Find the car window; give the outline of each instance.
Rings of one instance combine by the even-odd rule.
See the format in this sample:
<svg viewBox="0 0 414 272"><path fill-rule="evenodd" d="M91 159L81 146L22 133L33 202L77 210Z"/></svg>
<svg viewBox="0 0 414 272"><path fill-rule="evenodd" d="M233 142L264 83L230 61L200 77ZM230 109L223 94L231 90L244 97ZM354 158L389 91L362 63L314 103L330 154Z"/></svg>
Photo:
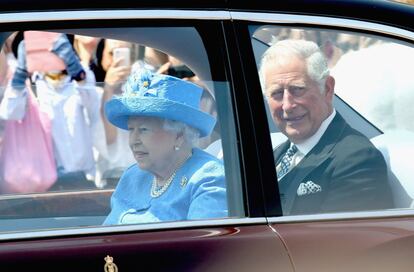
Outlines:
<svg viewBox="0 0 414 272"><path fill-rule="evenodd" d="M307 214L411 208L413 204L413 191L409 164L406 158L410 157L414 140L411 105L413 100L414 82L411 77L414 60L414 49L412 44L392 38L358 32L325 29L264 25L250 27L251 38L265 103L268 110L268 118L272 141L275 167L278 179L275 183L279 188L284 215Z"/></svg>
<svg viewBox="0 0 414 272"><path fill-rule="evenodd" d="M242 217L244 213L235 142L230 140L235 136L229 84L226 80L215 80L209 54L197 30L193 27L142 27L138 28L113 28L37 31L28 30L1 34L3 45L0 54L1 99L0 108L1 141L0 164L0 212L1 232L91 226L146 223L236 217ZM130 113L124 114L130 103L125 101L135 101ZM106 106L113 99L124 106ZM117 122L120 114L126 118L123 124ZM133 123L134 114L139 115ZM115 116L113 120L107 116Z"/></svg>

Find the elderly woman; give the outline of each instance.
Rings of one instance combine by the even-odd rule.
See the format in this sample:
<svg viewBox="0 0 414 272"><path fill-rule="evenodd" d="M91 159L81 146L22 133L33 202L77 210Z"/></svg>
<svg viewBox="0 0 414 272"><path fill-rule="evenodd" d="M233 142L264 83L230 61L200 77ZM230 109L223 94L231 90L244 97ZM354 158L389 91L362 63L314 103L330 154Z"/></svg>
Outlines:
<svg viewBox="0 0 414 272"><path fill-rule="evenodd" d="M195 84L170 76L145 72L132 74L126 82L122 96L116 97L107 102L105 106L105 112L110 122L119 128L129 130L129 145L137 163L128 168L122 176L111 199L111 211L104 223L106 225L140 223L224 217L228 216L225 185L224 168L220 160L195 147L198 138L209 135L214 127L215 118L199 110L200 99L203 90Z"/></svg>

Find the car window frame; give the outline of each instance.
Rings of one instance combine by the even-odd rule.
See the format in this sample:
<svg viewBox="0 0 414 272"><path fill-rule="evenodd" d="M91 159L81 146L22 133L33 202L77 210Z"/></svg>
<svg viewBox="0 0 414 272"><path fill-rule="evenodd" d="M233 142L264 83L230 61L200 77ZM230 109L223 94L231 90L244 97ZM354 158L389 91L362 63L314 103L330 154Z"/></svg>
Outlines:
<svg viewBox="0 0 414 272"><path fill-rule="evenodd" d="M366 33L377 35L379 37L396 40L414 45L414 30L405 29L401 27L378 23L369 22L360 18L356 19L347 19L330 16L306 15L302 15L273 12L254 12L230 11L237 32L238 42L244 51L239 54L249 55L242 64L243 68L245 74L249 75L246 79L246 84L250 90L256 91L261 89L256 62L250 62L255 59L253 51L251 38L248 27L254 25L277 25L283 27L323 29L336 29L347 32ZM284 215L273 213L275 203L280 203L280 197L269 194L265 196L272 199L265 199L265 204L272 207L266 206L266 216L269 223L311 222L320 221L330 221L369 218L389 218L414 215L414 209L409 210L403 209L395 210L344 212L338 212L326 214L292 215ZM273 163L269 166L267 163L262 165L262 170L269 178L263 180L263 184L264 188L270 188L272 183L274 187L278 187L275 168L273 161L273 155L270 137L269 128L263 128L259 135L266 135L266 139L262 139L262 144L268 148L261 149L263 159L271 157ZM254 112L254 117L257 120L263 120L263 113ZM263 108L265 108L265 103L257 98L256 103L261 103ZM374 134L377 129L373 127Z"/></svg>
<svg viewBox="0 0 414 272"><path fill-rule="evenodd" d="M193 26L199 24L207 24L207 22L213 22L217 25L230 20L229 12L223 11L218 12L206 11L185 11L179 10L176 16L173 10L165 11L167 10L141 10L115 11L107 10L105 11L91 11L31 12L18 13L0 14L0 25L9 31L24 30L51 30L85 28L89 28L99 22L104 22L100 27L109 26L112 21L121 27L129 25L134 25L138 27L145 25L153 25L165 26L172 22L176 25L184 25ZM261 217L262 212L258 213L249 209L249 205L244 202L241 204L245 210L244 217L239 218L211 219L198 221L166 222L154 224L149 224L125 226L114 226L106 227L94 226L83 228L76 228L53 230L35 230L18 233L0 233L0 240L17 239L56 236L100 233L121 232L134 230L136 231L154 229L166 229L187 228L191 227L253 224L264 223L265 219ZM246 158L242 156L243 152L238 140L233 141L238 150L240 165L239 181L241 185L239 192L243 194L241 197L253 201L254 196L246 197L251 193L245 186L246 179L243 174L242 170L245 164ZM211 67L213 79L217 78L219 79L228 76L228 80L230 99L234 99L234 93L230 74L229 63L226 57L225 57L224 66L217 72ZM222 45L219 50L225 56L228 54L226 46ZM234 117L234 129L238 129L237 117ZM254 201L263 209L263 205L259 198ZM235 110L238 107L236 102L232 100L233 106ZM210 63L213 56L208 55ZM234 109L234 116L238 115ZM86 18L90 21L85 23ZM142 25L139 22L137 26L137 21L142 22ZM222 40L224 44L224 36Z"/></svg>

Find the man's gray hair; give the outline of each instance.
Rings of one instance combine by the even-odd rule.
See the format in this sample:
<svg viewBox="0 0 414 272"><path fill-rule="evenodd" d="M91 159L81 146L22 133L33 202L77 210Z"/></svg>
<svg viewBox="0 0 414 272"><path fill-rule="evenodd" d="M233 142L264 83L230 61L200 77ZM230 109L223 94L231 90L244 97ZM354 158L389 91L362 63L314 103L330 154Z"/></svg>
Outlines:
<svg viewBox="0 0 414 272"><path fill-rule="evenodd" d="M266 50L262 57L259 72L259 74L263 92L265 92L265 81L264 74L266 67L269 63L277 61L277 57L287 57L291 55L297 56L305 60L307 65L307 71L310 78L316 82L317 82L322 93L325 91L324 84L325 86L326 79L329 75L329 70L326 58L316 43L304 40L283 40L274 44Z"/></svg>
<svg viewBox="0 0 414 272"><path fill-rule="evenodd" d="M183 133L184 140L190 143L191 147L194 147L198 145L198 141L200 136L200 132L196 129L189 126L181 122L167 119L164 119L163 125L163 129L170 132L179 133Z"/></svg>

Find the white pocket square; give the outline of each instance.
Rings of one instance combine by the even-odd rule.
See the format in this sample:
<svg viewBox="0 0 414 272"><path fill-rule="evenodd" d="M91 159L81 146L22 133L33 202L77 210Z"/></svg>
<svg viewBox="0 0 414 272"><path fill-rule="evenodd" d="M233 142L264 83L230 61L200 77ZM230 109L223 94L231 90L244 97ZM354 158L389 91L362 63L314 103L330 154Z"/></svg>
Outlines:
<svg viewBox="0 0 414 272"><path fill-rule="evenodd" d="M302 196L316 193L323 191L320 185L316 184L312 181L307 181L305 182L300 184L297 190L297 194L298 196Z"/></svg>

